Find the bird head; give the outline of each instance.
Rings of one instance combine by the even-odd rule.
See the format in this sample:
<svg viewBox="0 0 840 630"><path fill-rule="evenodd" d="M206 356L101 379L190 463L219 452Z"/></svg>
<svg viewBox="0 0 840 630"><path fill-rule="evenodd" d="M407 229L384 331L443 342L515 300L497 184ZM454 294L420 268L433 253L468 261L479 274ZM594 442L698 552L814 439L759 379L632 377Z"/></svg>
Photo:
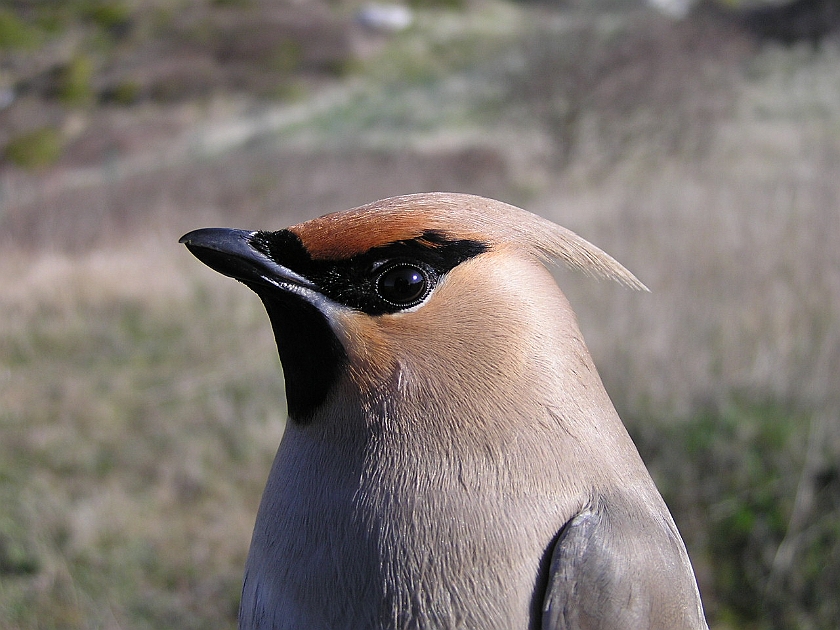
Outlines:
<svg viewBox="0 0 840 630"><path fill-rule="evenodd" d="M270 317L284 371L290 420L299 424L308 424L339 389L352 388L361 404L375 405L400 391L421 406L434 405L441 390L448 394L439 404L457 408L479 400L502 406L541 357L553 362L557 343L577 344L580 336L572 313L546 267L559 262L589 274L613 279L633 288L645 287L628 271L608 255L570 231L536 215L498 201L463 194L431 193L393 197L350 210L330 214L278 231L248 231L216 228L195 230L180 239L195 256L214 270L243 282L260 296ZM577 355L589 358L580 340Z"/></svg>

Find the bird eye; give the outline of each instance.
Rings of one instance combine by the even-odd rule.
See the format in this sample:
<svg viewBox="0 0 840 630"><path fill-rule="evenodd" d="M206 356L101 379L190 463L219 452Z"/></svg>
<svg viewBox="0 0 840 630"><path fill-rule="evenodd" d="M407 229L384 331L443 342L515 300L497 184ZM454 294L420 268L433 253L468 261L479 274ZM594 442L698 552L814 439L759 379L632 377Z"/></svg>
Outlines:
<svg viewBox="0 0 840 630"><path fill-rule="evenodd" d="M388 269L379 276L376 283L377 292L383 299L392 304L405 307L412 306L420 302L427 295L430 285L428 275L424 269L408 264L399 264Z"/></svg>

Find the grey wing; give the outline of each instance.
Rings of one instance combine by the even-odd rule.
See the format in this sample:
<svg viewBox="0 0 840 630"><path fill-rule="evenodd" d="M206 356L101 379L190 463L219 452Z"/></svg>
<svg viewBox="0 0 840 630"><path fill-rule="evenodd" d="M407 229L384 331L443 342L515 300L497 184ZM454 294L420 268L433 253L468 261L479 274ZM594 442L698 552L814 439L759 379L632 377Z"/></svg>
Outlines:
<svg viewBox="0 0 840 630"><path fill-rule="evenodd" d="M692 569L682 541L663 503L664 518L649 518L637 511L611 513L609 507L588 510L576 516L562 528L553 550L543 608L542 630L650 630L707 629Z"/></svg>

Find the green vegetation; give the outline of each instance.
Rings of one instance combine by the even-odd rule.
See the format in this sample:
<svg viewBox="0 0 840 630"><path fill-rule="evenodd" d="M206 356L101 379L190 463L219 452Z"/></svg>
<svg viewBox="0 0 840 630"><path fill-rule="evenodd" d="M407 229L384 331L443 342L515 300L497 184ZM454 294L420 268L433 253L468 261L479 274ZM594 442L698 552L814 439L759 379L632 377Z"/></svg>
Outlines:
<svg viewBox="0 0 840 630"><path fill-rule="evenodd" d="M290 75L300 68L302 53L302 48L300 42L288 39L277 42L273 51L269 51L267 62L268 67L277 72L284 75Z"/></svg>
<svg viewBox="0 0 840 630"><path fill-rule="evenodd" d="M680 522L680 527L695 552L695 565L712 575L706 595L712 617L734 628L830 628L840 613L840 603L834 595L840 582L840 540L836 518L840 493L840 466L825 457L824 445L813 442L813 433L819 419L782 405L741 401L699 414L683 423L633 421L634 437L644 458L651 463L656 482Z"/></svg>
<svg viewBox="0 0 840 630"><path fill-rule="evenodd" d="M82 4L80 12L81 16L97 25L98 27L109 30L116 30L125 28L129 24L131 17L131 11L125 3L105 0L99 0L97 1L92 1Z"/></svg>
<svg viewBox="0 0 840 630"><path fill-rule="evenodd" d="M4 9L0 9L0 50L32 49L38 45L40 39L37 30L30 26L20 19L16 14L9 10Z"/></svg>
<svg viewBox="0 0 840 630"><path fill-rule="evenodd" d="M18 166L29 169L43 168L52 164L60 157L62 150L62 138L60 132L52 127L44 127L20 135L11 139L5 149L5 158Z"/></svg>
<svg viewBox="0 0 840 630"><path fill-rule="evenodd" d="M60 101L69 106L82 106L91 104L94 97L92 82L94 74L94 65L92 59L85 55L77 55L59 70L57 81L57 94Z"/></svg>
<svg viewBox="0 0 840 630"><path fill-rule="evenodd" d="M129 80L118 83L110 90L103 94L103 100L107 102L111 102L125 106L133 104L139 100L141 91L141 87L135 82Z"/></svg>
<svg viewBox="0 0 840 630"><path fill-rule="evenodd" d="M466 4L466 0L411 0L408 4L414 8L421 9L440 8L454 10L461 10L465 8Z"/></svg>

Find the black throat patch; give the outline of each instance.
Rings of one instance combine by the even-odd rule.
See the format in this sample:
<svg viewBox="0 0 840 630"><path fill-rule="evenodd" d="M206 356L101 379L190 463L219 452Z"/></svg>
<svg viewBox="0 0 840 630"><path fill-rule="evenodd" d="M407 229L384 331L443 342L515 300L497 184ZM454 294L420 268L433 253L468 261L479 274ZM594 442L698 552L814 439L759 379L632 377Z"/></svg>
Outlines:
<svg viewBox="0 0 840 630"><path fill-rule="evenodd" d="M405 310L405 306L388 301L378 293L377 281L384 269L397 265L409 265L419 270L429 284L427 296L443 275L459 264L489 249L487 244L471 240L450 240L437 232L427 231L420 238L394 242L343 260L318 260L312 258L297 235L287 230L272 232L257 232L250 239L251 246L278 264L304 277L318 287L319 292L331 301L374 317ZM284 371L290 420L303 424L309 422L317 409L324 401L346 367L348 358L345 350L333 331L327 317L303 295L264 285L250 287L261 297L271 321Z"/></svg>

